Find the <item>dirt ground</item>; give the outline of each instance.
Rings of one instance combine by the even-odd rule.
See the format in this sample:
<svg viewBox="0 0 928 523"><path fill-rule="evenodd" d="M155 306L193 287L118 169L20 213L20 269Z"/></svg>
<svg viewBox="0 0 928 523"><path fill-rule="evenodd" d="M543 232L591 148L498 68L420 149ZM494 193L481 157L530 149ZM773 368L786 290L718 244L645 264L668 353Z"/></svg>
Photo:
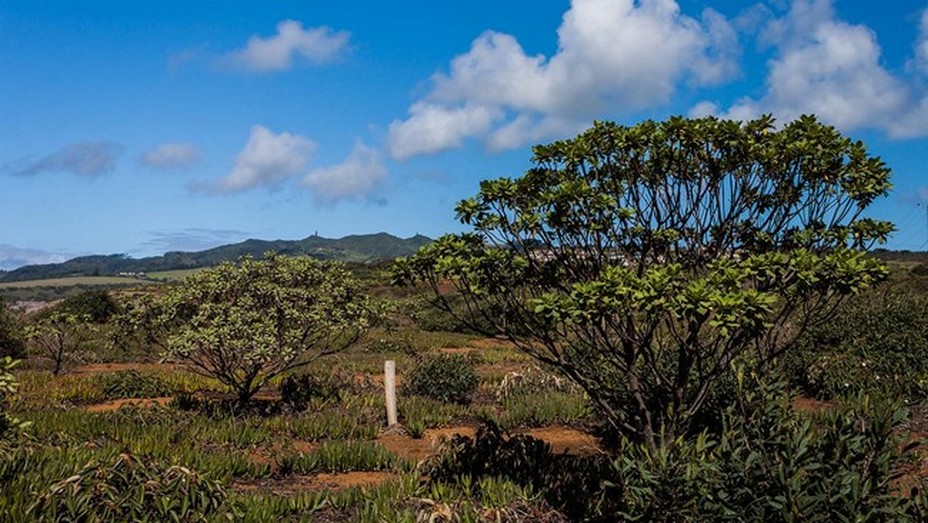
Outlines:
<svg viewBox="0 0 928 523"><path fill-rule="evenodd" d="M395 473L380 471L361 471L357 472L337 473L322 473L305 476L294 476L259 480L252 482L233 482L233 488L241 492L258 492L279 495L291 495L309 492L327 490L337 490L354 487L376 486L390 479L397 477Z"/></svg>
<svg viewBox="0 0 928 523"><path fill-rule="evenodd" d="M173 397L158 397L154 398L120 399L87 406L86 411L95 413L108 412L114 411L126 406L134 406L142 408L152 407L157 405L164 406L169 404L173 399Z"/></svg>

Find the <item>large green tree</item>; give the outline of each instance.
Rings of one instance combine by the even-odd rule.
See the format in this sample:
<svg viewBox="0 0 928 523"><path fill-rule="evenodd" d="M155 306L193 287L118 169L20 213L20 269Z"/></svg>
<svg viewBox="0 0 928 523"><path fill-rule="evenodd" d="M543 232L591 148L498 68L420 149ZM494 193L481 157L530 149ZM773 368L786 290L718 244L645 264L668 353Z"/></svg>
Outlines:
<svg viewBox="0 0 928 523"><path fill-rule="evenodd" d="M866 206L889 191L889 169L860 143L806 115L777 129L771 116L746 122L679 118L630 126L599 122L576 138L534 147L533 167L522 176L481 182L479 195L458 204L457 215L473 232L445 236L397 264L397 282L426 282L446 308L450 296L464 296L468 318L476 327L490 323L533 357L556 367L584 388L615 428L654 447L668 444L689 429L736 358L763 369L790 345L798 333L826 317L841 298L885 278L886 269L864 252L873 242L885 240L893 225L863 217Z"/></svg>
<svg viewBox="0 0 928 523"><path fill-rule="evenodd" d="M187 363L194 372L215 378L236 392L240 404L247 403L258 390L279 374L307 365L321 357L335 353L354 343L377 316L376 309L368 297L362 293L351 274L340 264L319 262L305 257L291 257L269 254L260 261L245 256L238 264L224 263L190 276L164 293L155 305L159 315L153 332L166 332L165 357Z"/></svg>

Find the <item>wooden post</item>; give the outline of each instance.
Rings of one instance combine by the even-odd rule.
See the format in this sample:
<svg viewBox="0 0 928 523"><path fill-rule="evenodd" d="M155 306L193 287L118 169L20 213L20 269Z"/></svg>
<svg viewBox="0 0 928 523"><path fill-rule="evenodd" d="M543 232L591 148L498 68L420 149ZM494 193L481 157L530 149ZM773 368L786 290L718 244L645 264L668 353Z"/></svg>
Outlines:
<svg viewBox="0 0 928 523"><path fill-rule="evenodd" d="M397 410L395 384L395 374L396 368L395 361L391 360L386 360L384 366L385 399L387 414L387 423L389 427L397 424Z"/></svg>

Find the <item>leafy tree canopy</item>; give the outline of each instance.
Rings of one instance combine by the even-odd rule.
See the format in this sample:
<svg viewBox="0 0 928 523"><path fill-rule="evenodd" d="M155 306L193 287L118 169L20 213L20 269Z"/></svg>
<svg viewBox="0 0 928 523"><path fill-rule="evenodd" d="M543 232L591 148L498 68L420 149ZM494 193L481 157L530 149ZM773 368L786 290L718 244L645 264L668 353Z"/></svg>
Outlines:
<svg viewBox="0 0 928 523"><path fill-rule="evenodd" d="M307 365L317 358L340 351L355 341L377 316L376 310L368 297L361 292L349 272L339 264L320 262L304 257L286 257L270 253L261 261L244 256L238 264L227 263L196 273L166 292L157 303L158 322L167 332L165 357L189 363L194 371L215 378L238 393L240 403L245 403L272 378L286 371Z"/></svg>
<svg viewBox="0 0 928 523"><path fill-rule="evenodd" d="M533 167L521 177L482 181L478 195L457 205L458 218L474 232L446 236L397 264L396 276L399 283L426 282L440 299L462 294L475 327L489 321L531 355L558 368L585 389L615 427L656 447L688 429L736 358L747 355L760 370L789 346L800 331L824 318L841 298L884 279L887 269L863 252L892 232L892 224L863 217L866 207L889 191L889 169L860 142L849 139L808 115L777 129L771 116L746 122L676 118L630 126L599 122L578 137L534 148Z"/></svg>

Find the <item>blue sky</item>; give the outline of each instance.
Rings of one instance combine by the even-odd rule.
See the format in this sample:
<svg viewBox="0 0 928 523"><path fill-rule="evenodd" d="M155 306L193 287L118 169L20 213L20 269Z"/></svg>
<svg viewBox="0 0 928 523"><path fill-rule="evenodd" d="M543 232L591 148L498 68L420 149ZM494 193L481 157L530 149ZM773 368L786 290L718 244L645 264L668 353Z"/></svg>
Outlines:
<svg viewBox="0 0 928 523"><path fill-rule="evenodd" d="M316 233L330 237L382 231L435 236L460 229L452 213L455 202L476 193L480 179L522 173L529 165L531 144L572 136L598 118L630 123L677 114L745 118L770 111L782 121L810 112L866 143L894 169L895 191L872 207L872 215L898 223L890 248L928 249L926 156L928 149L928 1L774 0L760 2L693 0L527 0L450 2L333 0L104 2L100 1L1 0L0 19L0 269L91 253L159 254L168 250L195 250L254 237L296 239Z"/></svg>

